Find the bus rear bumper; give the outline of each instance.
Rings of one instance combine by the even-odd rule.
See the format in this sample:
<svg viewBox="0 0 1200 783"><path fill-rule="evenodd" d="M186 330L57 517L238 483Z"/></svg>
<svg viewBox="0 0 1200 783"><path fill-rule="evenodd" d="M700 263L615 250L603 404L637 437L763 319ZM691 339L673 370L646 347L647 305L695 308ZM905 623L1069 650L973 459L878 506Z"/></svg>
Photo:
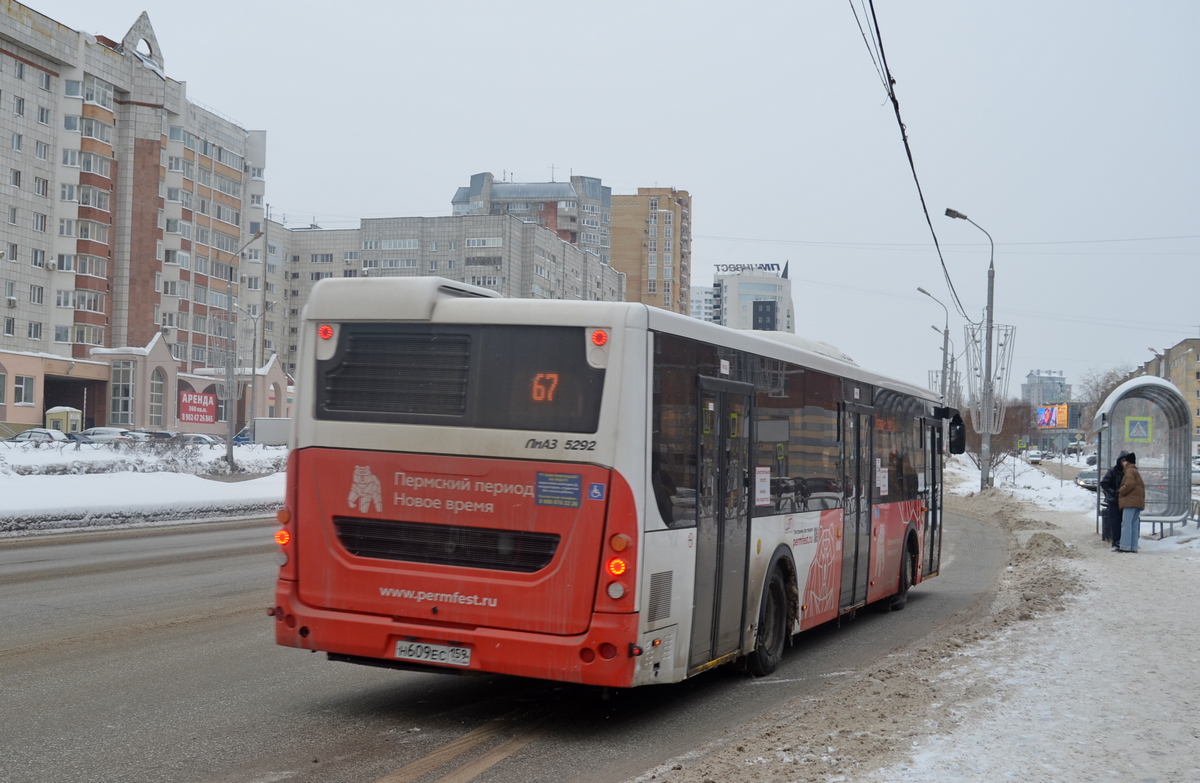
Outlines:
<svg viewBox="0 0 1200 783"><path fill-rule="evenodd" d="M275 622L276 644L358 658L399 662L395 654L398 641L469 648L472 652L469 666L430 663L414 665L430 671L492 673L610 687L631 687L637 664L638 615L594 613L588 631L582 635L564 636L481 627L459 628L406 621L375 615L331 610L305 605L298 595L297 582L277 580ZM415 668L408 660L404 668Z"/></svg>

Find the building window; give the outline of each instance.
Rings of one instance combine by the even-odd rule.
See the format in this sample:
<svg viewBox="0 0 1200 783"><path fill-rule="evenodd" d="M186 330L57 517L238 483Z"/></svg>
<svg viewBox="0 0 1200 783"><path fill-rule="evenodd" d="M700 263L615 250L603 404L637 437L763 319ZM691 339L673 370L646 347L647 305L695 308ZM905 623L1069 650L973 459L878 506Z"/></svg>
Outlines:
<svg viewBox="0 0 1200 783"><path fill-rule="evenodd" d="M163 408L165 384L165 378L161 368L155 368L151 378L149 404L149 425L162 427L163 423Z"/></svg>
<svg viewBox="0 0 1200 783"><path fill-rule="evenodd" d="M9 317L5 317L3 320L3 336L15 336L15 318ZM1197 415L1200 415L1199 411Z"/></svg>
<svg viewBox="0 0 1200 783"><path fill-rule="evenodd" d="M45 233L47 224L47 217L45 214L35 213L33 217L33 230Z"/></svg>
<svg viewBox="0 0 1200 783"><path fill-rule="evenodd" d="M12 169L10 176L10 184L16 188L20 188L21 182L21 174L20 170Z"/></svg>
<svg viewBox="0 0 1200 783"><path fill-rule="evenodd" d="M36 157L41 160L48 160L49 154L49 145L43 142L39 141L36 144Z"/></svg>
<svg viewBox="0 0 1200 783"><path fill-rule="evenodd" d="M69 343L71 336L71 326L55 326L55 334L54 341L57 343Z"/></svg>
<svg viewBox="0 0 1200 783"><path fill-rule="evenodd" d="M20 116L24 116L24 99L20 97L14 97L13 102L13 110L15 115Z"/></svg>
<svg viewBox="0 0 1200 783"><path fill-rule="evenodd" d="M18 217L19 213L18 208L14 206L10 206L8 214L8 223L15 225L18 221Z"/></svg>
<svg viewBox="0 0 1200 783"><path fill-rule="evenodd" d="M67 97L82 97L82 84L80 81L68 80L64 80L64 95Z"/></svg>
<svg viewBox="0 0 1200 783"><path fill-rule="evenodd" d="M16 151L21 151L23 144L23 136L20 134L14 133L11 138L12 149Z"/></svg>
<svg viewBox="0 0 1200 783"><path fill-rule="evenodd" d="M657 295L657 280L647 280L647 293L653 295Z"/></svg>
<svg viewBox="0 0 1200 783"><path fill-rule="evenodd" d="M38 122L45 125L50 125L50 111L47 107L38 106Z"/></svg>
<svg viewBox="0 0 1200 783"><path fill-rule="evenodd" d="M112 368L110 418L110 424L133 424L134 387L134 361L113 361Z"/></svg>
<svg viewBox="0 0 1200 783"><path fill-rule="evenodd" d="M35 193L37 196L46 197L48 196L48 180L40 177L35 177Z"/></svg>
<svg viewBox="0 0 1200 783"><path fill-rule="evenodd" d="M51 77L49 73L42 71L38 71L38 86L44 90L51 90Z"/></svg>
<svg viewBox="0 0 1200 783"><path fill-rule="evenodd" d="M6 374L0 372L0 404L4 404L6 401Z"/></svg>
<svg viewBox="0 0 1200 783"><path fill-rule="evenodd" d="M43 304L44 296L44 290L43 286L35 285L30 285L30 303L35 304Z"/></svg>
<svg viewBox="0 0 1200 783"><path fill-rule="evenodd" d="M42 336L42 324L39 322L30 322L28 325L28 337L32 340L40 340Z"/></svg>
<svg viewBox="0 0 1200 783"><path fill-rule="evenodd" d="M33 405L35 402L35 388L36 378L32 376L23 376L17 375L14 379L14 404L21 405Z"/></svg>

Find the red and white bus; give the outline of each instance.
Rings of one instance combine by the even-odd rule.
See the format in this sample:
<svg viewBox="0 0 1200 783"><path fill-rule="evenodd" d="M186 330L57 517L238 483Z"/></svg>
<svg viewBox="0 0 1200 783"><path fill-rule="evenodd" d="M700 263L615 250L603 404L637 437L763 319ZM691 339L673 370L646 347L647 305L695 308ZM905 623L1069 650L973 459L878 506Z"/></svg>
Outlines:
<svg viewBox="0 0 1200 783"><path fill-rule="evenodd" d="M615 687L675 682L730 661L761 675L774 671L789 636L869 605L902 607L910 586L938 573L941 542L942 424L949 415L932 392L868 372L830 346L782 333L736 331L639 304L497 298L495 293L438 277L326 280L315 286L304 315L286 500L277 537L283 554L273 614L278 644L325 652L334 660L426 671L489 672Z"/></svg>

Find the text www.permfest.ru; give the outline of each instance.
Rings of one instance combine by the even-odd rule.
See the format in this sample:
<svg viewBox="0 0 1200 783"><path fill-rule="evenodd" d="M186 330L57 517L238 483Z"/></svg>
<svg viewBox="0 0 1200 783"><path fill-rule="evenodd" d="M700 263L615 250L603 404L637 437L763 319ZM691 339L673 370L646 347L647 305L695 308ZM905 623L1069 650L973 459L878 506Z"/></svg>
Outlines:
<svg viewBox="0 0 1200 783"><path fill-rule="evenodd" d="M393 588L379 587L380 595L384 597L402 598L419 602L435 602L479 606L493 608L497 607L497 599L475 595L465 595L458 593L440 593Z"/></svg>

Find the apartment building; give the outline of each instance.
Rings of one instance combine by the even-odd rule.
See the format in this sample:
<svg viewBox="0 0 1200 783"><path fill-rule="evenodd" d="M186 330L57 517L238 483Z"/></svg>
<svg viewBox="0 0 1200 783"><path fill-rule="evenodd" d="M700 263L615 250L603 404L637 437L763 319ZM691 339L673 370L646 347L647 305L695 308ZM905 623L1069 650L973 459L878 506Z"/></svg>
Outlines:
<svg viewBox="0 0 1200 783"><path fill-rule="evenodd" d="M1192 454L1200 457L1200 338L1188 338L1162 351L1134 371L1127 379L1147 375L1163 378L1176 386L1188 401L1192 416Z"/></svg>
<svg viewBox="0 0 1200 783"><path fill-rule="evenodd" d="M93 349L144 349L157 342L185 372L223 365L226 352L235 350L234 331L243 281L239 254L262 224L266 137L188 99L186 84L168 77L153 27L144 12L120 41L74 30L14 1L0 12L0 195L4 233L0 277L4 295L0 313L0 352L74 360L60 363L46 358L33 374L35 404L18 412L0 401L0 423L39 424L41 409L62 405L82 408L87 424L127 423L146 410L147 401L112 400L112 377L80 380L75 376L95 358L111 366L108 352L93 355ZM174 388L161 390L168 401L176 398ZM166 404L168 423L177 405Z"/></svg>
<svg viewBox="0 0 1200 783"><path fill-rule="evenodd" d="M791 284L786 266L780 271L778 263L762 264L718 264L713 287L713 311L716 322L735 329L796 332Z"/></svg>
<svg viewBox="0 0 1200 783"><path fill-rule="evenodd" d="M496 214L465 214L458 216L380 218L361 219L359 229L288 228L270 221L271 245L278 243L284 258L283 305L288 315L275 319L282 331L276 349L287 372L295 372L300 316L313 286L322 279L340 277L438 276L495 290L506 297L611 301L625 301L625 276L603 262L597 253L582 249L561 238L557 231L502 209Z"/></svg>
<svg viewBox="0 0 1200 783"><path fill-rule="evenodd" d="M611 188L604 186L599 178L572 175L568 182L519 183L507 181L495 182L491 172L472 175L469 186L459 188L452 199L452 212L454 216L511 215L525 222L530 222L557 233L560 239L598 257L603 264L610 264Z"/></svg>
<svg viewBox="0 0 1200 783"><path fill-rule="evenodd" d="M689 313L690 317L713 323L720 323L714 308L714 298L715 288L711 286L694 286L690 287L690 308Z"/></svg>
<svg viewBox="0 0 1200 783"><path fill-rule="evenodd" d="M635 195L613 195L612 264L627 275L629 301L637 301L686 315L690 312L691 226L691 200L688 192L671 188L639 188Z"/></svg>
<svg viewBox="0 0 1200 783"><path fill-rule="evenodd" d="M1025 383L1021 384L1021 391L1022 401L1034 407L1043 406L1050 403L1061 403L1071 400L1072 389L1071 384L1066 383L1064 373L1060 371L1043 371L1039 369L1031 371L1027 375Z"/></svg>

